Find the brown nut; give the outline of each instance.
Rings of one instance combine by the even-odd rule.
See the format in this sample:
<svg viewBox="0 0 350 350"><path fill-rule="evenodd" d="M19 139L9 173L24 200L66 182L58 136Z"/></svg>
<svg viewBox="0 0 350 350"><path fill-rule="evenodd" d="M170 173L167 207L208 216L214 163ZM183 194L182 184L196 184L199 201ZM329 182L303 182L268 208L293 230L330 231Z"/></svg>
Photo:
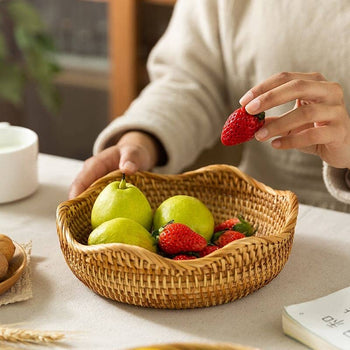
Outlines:
<svg viewBox="0 0 350 350"><path fill-rule="evenodd" d="M9 263L14 254L15 250L15 246L13 242L8 236L1 234L0 235L0 253L2 253L6 258Z"/></svg>
<svg viewBox="0 0 350 350"><path fill-rule="evenodd" d="M4 254L0 253L0 281L4 278L8 270L8 266L9 266L7 259Z"/></svg>

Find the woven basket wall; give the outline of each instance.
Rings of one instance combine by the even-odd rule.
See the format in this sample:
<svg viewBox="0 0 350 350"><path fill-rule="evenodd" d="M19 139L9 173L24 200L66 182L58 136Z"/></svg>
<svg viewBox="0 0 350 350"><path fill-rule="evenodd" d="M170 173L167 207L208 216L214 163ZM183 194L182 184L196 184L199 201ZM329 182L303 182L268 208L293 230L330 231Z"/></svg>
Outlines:
<svg viewBox="0 0 350 350"><path fill-rule="evenodd" d="M90 220L91 209L97 196L107 184L121 178L121 173L116 171L100 179L76 199L61 203L57 209L57 230L62 251L67 263L74 274L91 289L102 296L125 303L146 307L174 309L204 307L226 303L245 296L264 286L277 276L287 261L292 245L298 209L297 197L291 191L276 191L247 176L233 166L223 165L214 165L178 175L164 175L142 172L127 177L127 181L133 184L143 191L154 209L164 200L172 195L185 194L196 197L205 203L214 216L216 224L234 216L241 214L258 229L256 236L235 241L204 258L185 261L176 261L168 259L139 247L121 244L86 246L87 240L91 231Z"/></svg>
<svg viewBox="0 0 350 350"><path fill-rule="evenodd" d="M244 346L245 345L236 344L220 343L214 344L192 343L173 343L171 344L166 344L147 346L139 347L127 350L258 350L260 349Z"/></svg>

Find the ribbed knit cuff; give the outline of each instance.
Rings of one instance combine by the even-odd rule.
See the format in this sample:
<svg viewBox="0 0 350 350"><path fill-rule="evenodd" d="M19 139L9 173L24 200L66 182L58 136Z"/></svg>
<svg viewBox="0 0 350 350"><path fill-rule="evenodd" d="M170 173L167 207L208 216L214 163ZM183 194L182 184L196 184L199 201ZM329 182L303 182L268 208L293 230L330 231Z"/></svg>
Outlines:
<svg viewBox="0 0 350 350"><path fill-rule="evenodd" d="M323 178L327 189L331 195L340 201L346 203L350 203L350 169L340 169L329 166L327 163L323 162Z"/></svg>
<svg viewBox="0 0 350 350"><path fill-rule="evenodd" d="M178 173L181 163L181 158L176 151L178 148L176 142L176 138L168 138L169 132L164 132L164 126L159 123L155 123L151 118L138 119L124 116L117 118L108 125L98 136L93 147L93 154L95 155L111 145L112 143L116 143L124 133L133 130L138 130L147 132L155 136L163 146L168 146L165 149L168 159L168 163L158 166L151 170L157 173Z"/></svg>

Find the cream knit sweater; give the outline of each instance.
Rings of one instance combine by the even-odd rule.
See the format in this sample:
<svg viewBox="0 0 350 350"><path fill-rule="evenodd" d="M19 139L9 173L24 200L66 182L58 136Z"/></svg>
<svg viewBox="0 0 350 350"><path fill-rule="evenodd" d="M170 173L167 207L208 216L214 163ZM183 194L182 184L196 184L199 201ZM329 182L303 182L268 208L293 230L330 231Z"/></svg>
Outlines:
<svg viewBox="0 0 350 350"><path fill-rule="evenodd" d="M133 103L124 115L114 120L98 137L94 146L94 153L100 152L108 143L110 139L132 129L144 130L155 135L163 144L168 156L168 164L153 170L164 173L176 173L193 163L203 150L211 147L217 142L224 122L231 111L238 107L238 100L249 88L278 72L284 71L321 72L329 81L336 81L342 85L349 110L350 102L350 4L348 0L178 0L168 29L150 55L148 66L151 82ZM350 190L345 181L346 169L335 169L324 164L323 170L320 158L293 150L274 150L269 142L261 143L254 140L245 144L241 168L246 173L274 188L293 190L298 196L300 202L350 212ZM275 115L286 110L290 105L267 111L267 115ZM233 145L232 153L236 152Z"/></svg>

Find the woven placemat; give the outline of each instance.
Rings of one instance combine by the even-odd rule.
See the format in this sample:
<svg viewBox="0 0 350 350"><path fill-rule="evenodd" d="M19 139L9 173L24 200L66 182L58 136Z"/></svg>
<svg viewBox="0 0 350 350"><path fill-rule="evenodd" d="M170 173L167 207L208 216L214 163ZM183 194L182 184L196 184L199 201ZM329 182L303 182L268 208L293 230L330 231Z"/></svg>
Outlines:
<svg viewBox="0 0 350 350"><path fill-rule="evenodd" d="M33 296L32 291L31 272L30 259L32 247L32 242L30 241L24 244L20 244L24 249L26 253L27 257L27 264L24 271L18 280L10 289L0 296L0 306L22 301L30 299Z"/></svg>

